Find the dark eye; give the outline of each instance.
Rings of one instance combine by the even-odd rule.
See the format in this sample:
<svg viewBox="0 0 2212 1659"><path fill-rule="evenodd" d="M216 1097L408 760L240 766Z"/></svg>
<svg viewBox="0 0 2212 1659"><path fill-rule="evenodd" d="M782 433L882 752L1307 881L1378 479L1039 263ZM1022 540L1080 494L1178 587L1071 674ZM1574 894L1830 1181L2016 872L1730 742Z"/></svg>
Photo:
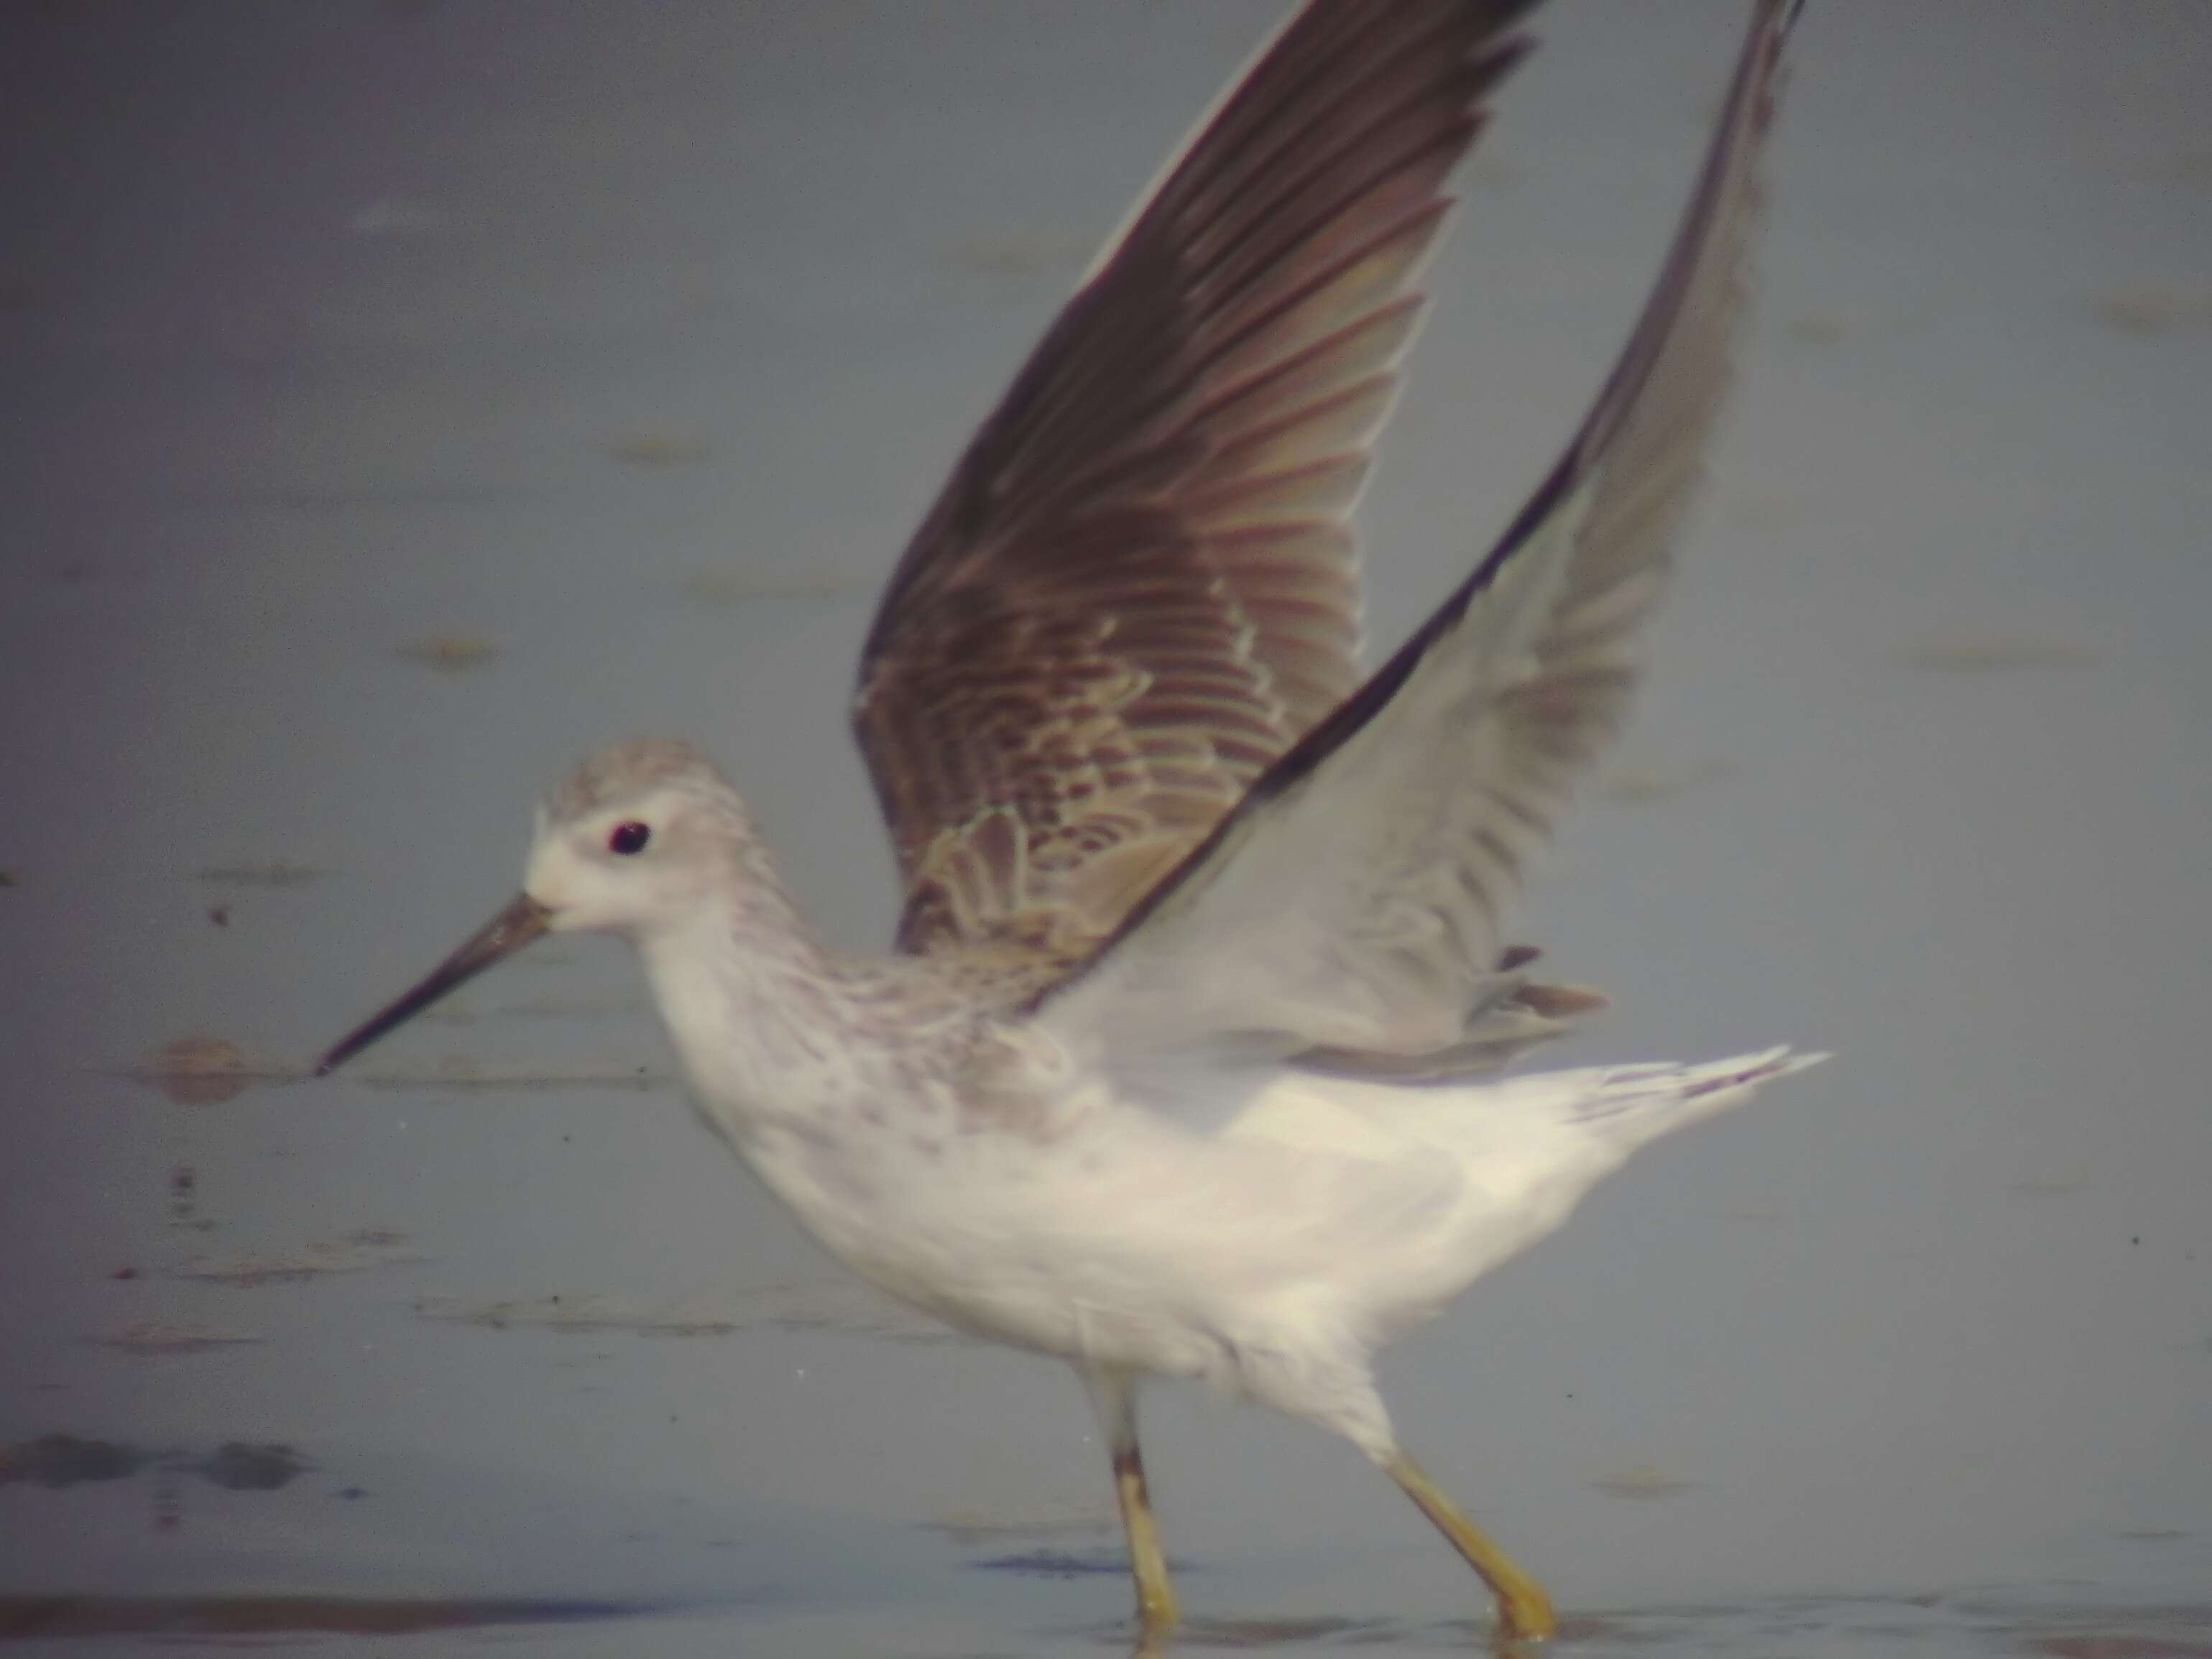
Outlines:
<svg viewBox="0 0 2212 1659"><path fill-rule="evenodd" d="M648 824L633 820L619 823L610 833L608 845L611 851L620 855L633 855L641 851L647 844L651 833Z"/></svg>

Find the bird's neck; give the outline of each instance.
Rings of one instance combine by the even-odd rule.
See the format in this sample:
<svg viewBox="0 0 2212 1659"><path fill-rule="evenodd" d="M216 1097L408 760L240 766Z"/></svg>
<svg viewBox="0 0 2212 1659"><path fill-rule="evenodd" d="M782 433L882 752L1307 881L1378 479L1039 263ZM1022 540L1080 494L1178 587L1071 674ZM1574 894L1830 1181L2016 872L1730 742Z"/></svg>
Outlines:
<svg viewBox="0 0 2212 1659"><path fill-rule="evenodd" d="M781 886L761 872L731 893L640 938L639 949L660 1012L681 1056L701 1108L715 1125L743 1146L776 1123L817 1120L854 1095L855 1067L864 1065L870 1038L848 966L813 938Z"/></svg>

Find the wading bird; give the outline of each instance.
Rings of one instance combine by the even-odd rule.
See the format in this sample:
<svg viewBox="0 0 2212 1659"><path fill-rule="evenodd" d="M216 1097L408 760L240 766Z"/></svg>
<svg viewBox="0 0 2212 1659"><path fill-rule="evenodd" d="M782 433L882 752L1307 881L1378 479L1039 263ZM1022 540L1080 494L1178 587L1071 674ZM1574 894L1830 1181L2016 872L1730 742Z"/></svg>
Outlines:
<svg viewBox="0 0 2212 1659"><path fill-rule="evenodd" d="M969 447L894 572L864 650L854 718L906 881L895 955L849 959L809 933L732 787L693 750L661 741L618 745L585 762L541 806L520 896L427 979L330 1051L325 1073L459 983L547 931L606 930L635 944L701 1110L817 1241L866 1280L966 1332L1072 1362L1107 1434L1146 1638L1176 1618L1139 1451L1134 1386L1146 1375L1196 1377L1344 1435L1395 1481L1489 1584L1506 1638L1552 1634L1548 1598L1401 1450L1370 1369L1375 1351L1549 1231L1640 1145L1734 1104L1814 1057L1788 1054L1487 1078L1599 1000L1533 978L1506 930L1528 867L1594 754L1620 724L1723 386L1788 15L1781 0L1759 0L1680 227L1627 346L1564 455L1474 572L1376 674L1358 678L1352 511L1423 307L1416 284L1450 205L1443 184L1487 119L1486 100L1524 52L1519 0L1315 0L1291 19L1207 114L1105 250Z"/></svg>

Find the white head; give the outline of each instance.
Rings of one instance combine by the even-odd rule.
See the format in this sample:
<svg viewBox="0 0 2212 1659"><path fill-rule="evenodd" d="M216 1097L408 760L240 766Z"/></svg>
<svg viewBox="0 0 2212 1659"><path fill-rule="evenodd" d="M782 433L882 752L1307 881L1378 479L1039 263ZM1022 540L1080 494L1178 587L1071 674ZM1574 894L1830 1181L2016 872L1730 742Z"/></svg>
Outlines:
<svg viewBox="0 0 2212 1659"><path fill-rule="evenodd" d="M611 746L585 761L540 805L523 883L523 895L544 910L549 931L605 930L635 938L695 915L707 896L769 878L760 862L750 819L736 793L708 762L684 744L642 740Z"/></svg>
<svg viewBox="0 0 2212 1659"><path fill-rule="evenodd" d="M782 896L766 866L741 801L709 762L684 745L658 740L615 744L585 761L540 805L520 894L422 981L337 1043L315 1068L324 1075L464 982L549 931L603 930L639 939L697 917L715 903L749 894L781 909Z"/></svg>

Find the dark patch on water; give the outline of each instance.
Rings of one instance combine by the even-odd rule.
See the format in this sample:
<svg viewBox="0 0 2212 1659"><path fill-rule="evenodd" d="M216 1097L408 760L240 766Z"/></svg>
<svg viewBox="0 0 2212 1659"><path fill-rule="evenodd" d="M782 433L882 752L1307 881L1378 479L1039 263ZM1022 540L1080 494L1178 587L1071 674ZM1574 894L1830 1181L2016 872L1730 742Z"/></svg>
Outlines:
<svg viewBox="0 0 2212 1659"><path fill-rule="evenodd" d="M299 1068L250 1054L227 1039L200 1036L175 1039L134 1065L121 1068L121 1074L155 1088L177 1104L207 1105L226 1103L257 1085L298 1080Z"/></svg>
<svg viewBox="0 0 2212 1659"><path fill-rule="evenodd" d="M0 1640L123 1635L182 1636L262 1636L311 1632L386 1635L499 1626L579 1623L635 1616L644 1609L618 1602L586 1601L354 1598L299 1595L176 1597L81 1595L0 1595Z"/></svg>
<svg viewBox="0 0 2212 1659"><path fill-rule="evenodd" d="M204 1458L178 1467L224 1489L234 1491L272 1491L288 1486L298 1474L314 1466L289 1446L274 1443L259 1443L227 1441Z"/></svg>
<svg viewBox="0 0 2212 1659"><path fill-rule="evenodd" d="M57 1432L0 1448L0 1486L21 1481L58 1490L82 1483L123 1480L135 1474L152 1459L152 1454L125 1444Z"/></svg>
<svg viewBox="0 0 2212 1659"><path fill-rule="evenodd" d="M1128 1576L1132 1571L1127 1555L1117 1552L1072 1552L1041 1549L972 1561L966 1564L970 1569L1048 1579L1068 1579L1094 1576ZM1198 1571L1188 1563L1170 1558L1168 1564L1170 1575L1176 1577Z"/></svg>
<svg viewBox="0 0 2212 1659"><path fill-rule="evenodd" d="M52 1432L0 1448L0 1486L20 1482L57 1490L85 1483L128 1480L150 1467L159 1474L193 1476L229 1491L272 1491L280 1489L315 1465L295 1449L279 1443L224 1442L210 1453L196 1456L179 1450L162 1451L64 1432Z"/></svg>

